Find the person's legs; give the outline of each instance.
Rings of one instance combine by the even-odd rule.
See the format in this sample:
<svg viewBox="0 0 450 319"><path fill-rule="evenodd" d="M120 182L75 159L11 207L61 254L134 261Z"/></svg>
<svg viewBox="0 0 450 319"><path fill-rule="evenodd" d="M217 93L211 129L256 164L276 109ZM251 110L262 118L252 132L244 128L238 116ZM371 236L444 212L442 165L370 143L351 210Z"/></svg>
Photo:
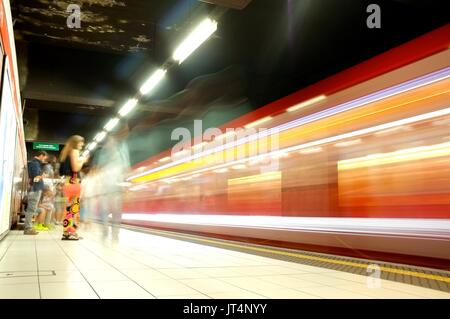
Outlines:
<svg viewBox="0 0 450 319"><path fill-rule="evenodd" d="M45 219L47 214L47 210L45 208L41 207L37 217L36 220L38 224L43 224L45 223Z"/></svg>
<svg viewBox="0 0 450 319"><path fill-rule="evenodd" d="M119 236L120 227L122 212L122 194L118 192L112 195L111 197L112 205L112 234L113 240L118 240Z"/></svg>
<svg viewBox="0 0 450 319"><path fill-rule="evenodd" d="M104 239L108 237L109 230L108 223L108 216L110 212L110 207L111 203L109 200L109 194L104 194L100 199L100 215L101 221L103 228L103 235Z"/></svg>
<svg viewBox="0 0 450 319"><path fill-rule="evenodd" d="M28 230L32 229L32 218L34 214L36 214L41 195L41 191L36 191L34 192L29 192L28 197L28 205L25 213L24 230Z"/></svg>
<svg viewBox="0 0 450 319"><path fill-rule="evenodd" d="M77 225L75 223L75 216L80 213L79 212L80 205L79 202L79 198L76 196L72 198L67 201L72 204L66 208L66 212L63 224L63 235L62 239L65 240L79 240L78 236L76 232Z"/></svg>
<svg viewBox="0 0 450 319"><path fill-rule="evenodd" d="M45 207L39 206L37 210L37 217L36 217L34 229L38 231L48 231L49 229L44 224L45 218L47 214L47 209L46 211Z"/></svg>

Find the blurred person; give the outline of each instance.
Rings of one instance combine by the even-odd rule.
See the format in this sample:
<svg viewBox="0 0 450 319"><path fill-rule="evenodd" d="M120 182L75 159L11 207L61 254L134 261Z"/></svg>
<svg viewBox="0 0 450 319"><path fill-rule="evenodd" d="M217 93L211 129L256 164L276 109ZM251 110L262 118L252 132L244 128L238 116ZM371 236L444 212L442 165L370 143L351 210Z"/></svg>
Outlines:
<svg viewBox="0 0 450 319"><path fill-rule="evenodd" d="M55 209L55 224L58 225L62 225L65 216L66 202L67 200L64 194L63 190L64 182L59 182L56 184L55 191L55 203L54 201Z"/></svg>
<svg viewBox="0 0 450 319"><path fill-rule="evenodd" d="M99 197L101 216L104 229L103 234L105 239L108 235L108 229L107 225L109 216L111 215L112 227L112 239L117 241L119 233L119 227L121 222L122 210L122 206L123 184L125 180L125 175L129 168L130 163L127 145L123 142L119 141L116 137L108 136L106 143L98 155L98 164L100 167L100 173L96 174L97 178L97 184L101 185L100 189L101 193Z"/></svg>
<svg viewBox="0 0 450 319"><path fill-rule="evenodd" d="M79 240L80 238L77 233L77 229L78 225L75 221L79 219L80 205L79 199L81 190L80 183L80 172L83 166L88 160L89 158L80 157L80 152L84 145L84 138L78 135L72 135L67 141L60 155L60 175L66 179L63 188L64 195L67 198L65 215L63 223L63 233L62 240Z"/></svg>
<svg viewBox="0 0 450 319"><path fill-rule="evenodd" d="M96 194L98 191L98 185L95 184L96 174L97 173L96 166L92 166L86 176L81 183L81 195L80 197L83 202L85 209L85 213L86 219L96 219L97 215L97 201Z"/></svg>
<svg viewBox="0 0 450 319"><path fill-rule="evenodd" d="M29 185L28 198L28 204L27 208L25 212L24 233L26 235L36 235L37 233L36 229L33 229L32 220L34 215L38 214L38 204L39 204L44 186L42 168L42 164L46 159L48 155L45 151L38 151L32 160L28 164Z"/></svg>
<svg viewBox="0 0 450 319"><path fill-rule="evenodd" d="M89 224L86 212L87 208L87 201L86 199L88 195L88 193L86 193L86 186L89 182L89 177L90 167L83 167L80 173L81 177L81 181L80 202L80 208L79 221L80 225L82 224L87 225ZM90 191L89 188L88 191Z"/></svg>
<svg viewBox="0 0 450 319"><path fill-rule="evenodd" d="M47 161L43 163L43 166L42 170L46 177L49 178L53 179L55 176L55 166L56 156L54 155L48 155L48 159Z"/></svg>

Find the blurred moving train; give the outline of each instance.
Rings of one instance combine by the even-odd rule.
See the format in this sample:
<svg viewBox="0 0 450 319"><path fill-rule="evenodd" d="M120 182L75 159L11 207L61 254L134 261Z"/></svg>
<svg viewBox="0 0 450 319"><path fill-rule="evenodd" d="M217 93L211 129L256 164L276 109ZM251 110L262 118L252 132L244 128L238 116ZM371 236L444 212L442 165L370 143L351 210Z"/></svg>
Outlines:
<svg viewBox="0 0 450 319"><path fill-rule="evenodd" d="M186 143L176 152L169 150L134 166L127 178L122 223L139 226L168 229L319 251L336 252L366 258L382 258L394 261L405 261L409 258L419 264L448 266L450 257L450 62L449 37L450 29L448 25L401 46L235 120Z"/></svg>

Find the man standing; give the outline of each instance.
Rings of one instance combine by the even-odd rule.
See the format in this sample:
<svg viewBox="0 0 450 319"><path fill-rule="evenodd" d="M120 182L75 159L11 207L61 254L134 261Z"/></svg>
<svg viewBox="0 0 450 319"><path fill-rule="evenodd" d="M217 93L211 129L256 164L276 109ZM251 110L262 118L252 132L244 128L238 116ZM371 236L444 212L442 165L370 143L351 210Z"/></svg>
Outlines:
<svg viewBox="0 0 450 319"><path fill-rule="evenodd" d="M27 235L35 235L39 233L32 228L32 217L37 211L38 206L44 186L44 183L42 173L42 163L47 159L47 153L44 151L38 151L35 156L28 164L28 172L30 183L30 189L28 193L28 204L27 209L25 213L24 234Z"/></svg>

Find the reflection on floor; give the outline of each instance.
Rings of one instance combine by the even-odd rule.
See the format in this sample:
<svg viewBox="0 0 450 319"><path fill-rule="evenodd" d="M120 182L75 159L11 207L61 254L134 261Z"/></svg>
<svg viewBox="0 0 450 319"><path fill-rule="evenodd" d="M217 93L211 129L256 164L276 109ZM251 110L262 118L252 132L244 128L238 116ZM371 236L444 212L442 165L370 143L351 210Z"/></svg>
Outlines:
<svg viewBox="0 0 450 319"><path fill-rule="evenodd" d="M0 243L0 299L9 298L148 298L174 298L189 299L212 298L232 299L245 298L438 298L450 298L449 293L384 280L380 281L381 287L369 288L368 277L284 261L137 232L121 229L116 241L103 236L102 228L95 224L81 230L84 239L77 241L60 241L61 229L48 232L42 232L36 236L24 236L22 231L12 231Z"/></svg>

